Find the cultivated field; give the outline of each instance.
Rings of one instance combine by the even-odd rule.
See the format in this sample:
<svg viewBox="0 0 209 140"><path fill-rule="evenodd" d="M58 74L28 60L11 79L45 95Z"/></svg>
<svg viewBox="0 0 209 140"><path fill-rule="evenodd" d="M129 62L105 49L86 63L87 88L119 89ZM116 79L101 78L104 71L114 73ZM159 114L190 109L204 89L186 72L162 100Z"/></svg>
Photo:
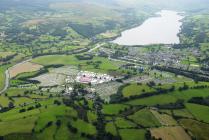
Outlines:
<svg viewBox="0 0 209 140"><path fill-rule="evenodd" d="M41 65L29 62L23 62L25 63L21 63L14 66L9 69L9 73L11 78L12 78L18 75L19 74L27 72L31 72L39 70L44 66L41 66Z"/></svg>
<svg viewBox="0 0 209 140"><path fill-rule="evenodd" d="M174 126L176 127L167 127L155 128L151 129L151 135L157 139L161 138L163 140L191 140L190 136L185 132L183 128L179 126Z"/></svg>
<svg viewBox="0 0 209 140"><path fill-rule="evenodd" d="M154 110L150 110L152 113L158 120L162 125L167 126L177 125L177 122L170 116L166 114L161 114L158 112Z"/></svg>
<svg viewBox="0 0 209 140"><path fill-rule="evenodd" d="M204 123L196 121L197 120L187 119L181 119L180 122L181 125L191 132L193 136L197 139L202 140L208 140L209 136L209 124Z"/></svg>

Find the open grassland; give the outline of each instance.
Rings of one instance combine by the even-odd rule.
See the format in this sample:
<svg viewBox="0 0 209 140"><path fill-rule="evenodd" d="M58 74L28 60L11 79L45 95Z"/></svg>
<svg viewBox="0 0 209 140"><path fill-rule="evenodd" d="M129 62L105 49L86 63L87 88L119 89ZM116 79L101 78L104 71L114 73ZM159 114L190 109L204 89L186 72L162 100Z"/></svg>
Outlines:
<svg viewBox="0 0 209 140"><path fill-rule="evenodd" d="M20 106L25 104L29 104L34 102L35 101L28 97L17 97L19 98L14 98L15 107L16 106Z"/></svg>
<svg viewBox="0 0 209 140"><path fill-rule="evenodd" d="M118 117L118 118L115 119L115 123L118 128L131 128L136 127L136 124L123 118Z"/></svg>
<svg viewBox="0 0 209 140"><path fill-rule="evenodd" d="M96 113L92 111L88 111L87 113L88 121L92 123L97 121L97 117Z"/></svg>
<svg viewBox="0 0 209 140"><path fill-rule="evenodd" d="M161 124L165 126L172 126L177 125L177 122L170 116L166 114L161 114L158 112L154 110L151 110L152 114L156 117Z"/></svg>
<svg viewBox="0 0 209 140"><path fill-rule="evenodd" d="M200 105L194 104L192 104L188 103L187 105L186 103L186 108L190 111L193 116L200 121L202 121L208 123L209 123L209 116L208 118L209 114L209 107L207 106Z"/></svg>
<svg viewBox="0 0 209 140"><path fill-rule="evenodd" d="M176 127L168 127L152 128L151 130L151 134L154 138L158 139L161 138L163 140L191 140L190 136L185 132L183 128L179 126L174 126Z"/></svg>
<svg viewBox="0 0 209 140"><path fill-rule="evenodd" d="M193 97L205 97L209 96L209 88L204 88L206 89L190 89L185 91L179 92L181 91L176 91L169 94L170 95L171 95L176 98L185 100L186 101L187 101Z"/></svg>
<svg viewBox="0 0 209 140"><path fill-rule="evenodd" d="M92 134L92 135L96 134L96 129L94 125L93 127L93 125L86 122L82 120L78 120L80 119L77 120L72 122L72 125L76 128L77 128L79 132L83 132L88 134Z"/></svg>
<svg viewBox="0 0 209 140"><path fill-rule="evenodd" d="M27 72L31 72L40 70L42 67L41 65L36 64L29 62L24 62L26 63L22 63L14 66L9 69L10 77L12 78L18 75L19 74Z"/></svg>
<svg viewBox="0 0 209 140"><path fill-rule="evenodd" d="M9 98L2 95L1 97L0 95L0 106L5 107L7 107L10 101Z"/></svg>
<svg viewBox="0 0 209 140"><path fill-rule="evenodd" d="M38 117L27 117L29 118L18 119L13 121L5 122L0 122L0 135L3 135L1 136L13 133L30 133L32 130L34 126L35 122L37 118Z"/></svg>
<svg viewBox="0 0 209 140"><path fill-rule="evenodd" d="M122 138L122 140L145 140L145 136L146 130L142 129L120 129L119 131L120 135Z"/></svg>
<svg viewBox="0 0 209 140"><path fill-rule="evenodd" d="M183 117L190 118L194 118L192 114L186 109L175 109L177 110L173 110L174 117L175 116Z"/></svg>
<svg viewBox="0 0 209 140"><path fill-rule="evenodd" d="M161 95L153 96L145 98L140 99L136 99L126 102L127 104L134 105L147 105L152 106L158 104L165 104L172 103L176 102L177 99L171 95L168 95L164 94L166 95Z"/></svg>
<svg viewBox="0 0 209 140"><path fill-rule="evenodd" d="M55 134L56 134L55 139L58 140L72 140L70 139L75 140L79 140L77 139L82 140L85 139L81 137L79 133L78 134L74 134L71 132L69 130L67 126L67 118L65 119L63 119L62 123L63 123L57 130Z"/></svg>
<svg viewBox="0 0 209 140"><path fill-rule="evenodd" d="M209 125L204 123L199 122L195 120L189 119L181 119L180 122L181 125L186 129L192 133L193 137L199 140L208 140L209 136Z"/></svg>
<svg viewBox="0 0 209 140"><path fill-rule="evenodd" d="M50 139L51 140L55 138L53 138L55 133L56 133L56 127L57 126L53 125L49 127L47 127L44 131L44 132L38 134L37 137L39 140L41 140Z"/></svg>
<svg viewBox="0 0 209 140"><path fill-rule="evenodd" d="M179 91L177 90L173 92L167 93L169 94L157 95L140 99L134 99L127 102L125 103L132 105L147 105L151 106L159 104L164 104L173 103L177 101L178 99L182 99L186 101L187 101L193 97L208 97L209 95L208 88L204 88L206 89L190 89L183 91Z"/></svg>
<svg viewBox="0 0 209 140"><path fill-rule="evenodd" d="M30 91L30 89L22 88L9 88L6 93L7 93L8 96L23 96L26 91Z"/></svg>
<svg viewBox="0 0 209 140"><path fill-rule="evenodd" d="M106 132L108 132L115 136L117 135L117 131L115 126L113 122L110 122L106 124L105 128Z"/></svg>
<svg viewBox="0 0 209 140"><path fill-rule="evenodd" d="M103 106L103 110L102 110L104 114L114 115L115 113L115 115L118 114L118 113L126 108L128 108L128 105L118 104L108 104L110 105L105 105Z"/></svg>
<svg viewBox="0 0 209 140"><path fill-rule="evenodd" d="M43 108L41 109L41 113L38 118L37 122L38 122L35 127L35 129L37 132L41 130L46 126L49 121L54 121L56 120L56 116L62 116L66 114L66 113L69 114L71 115L69 116L73 116L75 117L77 115L75 111L76 110L71 109L73 108L68 108L64 106L50 106L47 108Z"/></svg>
<svg viewBox="0 0 209 140"><path fill-rule="evenodd" d="M124 97L127 97L135 95L140 95L142 93L148 92L155 91L155 89L151 88L148 86L144 84L142 85L134 84L130 84L132 85L129 85L125 87L122 89L122 93Z"/></svg>
<svg viewBox="0 0 209 140"><path fill-rule="evenodd" d="M127 117L132 120L138 124L139 124L146 127L152 127L159 126L161 125L159 121L157 119L152 113L153 112L149 112L151 111L147 109L143 109L137 112L132 115L131 115Z"/></svg>
<svg viewBox="0 0 209 140"><path fill-rule="evenodd" d="M184 117L189 118L193 118L193 115L186 109L179 109L177 110L173 110L173 114L176 116Z"/></svg>
<svg viewBox="0 0 209 140"><path fill-rule="evenodd" d="M88 70L98 72L107 72L111 70L117 70L122 63L113 61L106 58L99 57L95 57L91 60L79 60L73 55L52 55L50 56L44 56L33 59L32 62L42 65L58 64L69 65L79 66L80 68L84 70ZM99 61L99 66L97 67L95 67L95 63L98 63ZM89 65L88 62L91 62Z"/></svg>

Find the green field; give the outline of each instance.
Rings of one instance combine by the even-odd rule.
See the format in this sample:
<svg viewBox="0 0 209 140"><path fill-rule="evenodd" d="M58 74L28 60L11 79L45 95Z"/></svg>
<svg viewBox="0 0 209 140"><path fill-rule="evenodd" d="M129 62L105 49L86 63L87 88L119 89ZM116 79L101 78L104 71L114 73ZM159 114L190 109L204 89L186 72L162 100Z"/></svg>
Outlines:
<svg viewBox="0 0 209 140"><path fill-rule="evenodd" d="M160 123L151 112L147 109L143 109L130 116L128 116L128 118L141 125L147 127L151 127L158 126L162 125Z"/></svg>
<svg viewBox="0 0 209 140"><path fill-rule="evenodd" d="M7 107L10 101L8 98L2 95L1 97L0 95L0 105L3 107Z"/></svg>
<svg viewBox="0 0 209 140"><path fill-rule="evenodd" d="M122 89L122 93L124 97L127 97L135 95L140 95L142 93L156 91L152 88L151 88L148 86L144 84L142 85L134 84L130 84L132 85L129 85L125 87Z"/></svg>
<svg viewBox="0 0 209 140"><path fill-rule="evenodd" d="M123 118L116 117L118 118L115 119L115 123L118 128L131 128L136 127L136 124Z"/></svg>
<svg viewBox="0 0 209 140"><path fill-rule="evenodd" d="M30 133L32 130L34 126L35 120L36 122L37 117L33 116L35 117L30 117L23 119L18 119L13 121L5 122L0 122L0 135L5 135L13 133Z"/></svg>
<svg viewBox="0 0 209 140"><path fill-rule="evenodd" d="M180 119L180 124L182 125L193 134L196 139L203 140L208 140L209 136L209 125L204 123L199 122L195 120L189 119L182 119L181 121Z"/></svg>
<svg viewBox="0 0 209 140"><path fill-rule="evenodd" d="M145 140L145 136L146 130L140 129L122 129L120 130L119 131L120 135L122 138L122 140Z"/></svg>
<svg viewBox="0 0 209 140"><path fill-rule="evenodd" d="M186 107L197 120L202 121L208 123L209 123L209 116L208 118L209 114L209 107L207 106L200 105L194 104L192 104L188 103L187 105L186 103Z"/></svg>
<svg viewBox="0 0 209 140"><path fill-rule="evenodd" d="M111 134L116 136L117 135L117 131L115 126L113 122L110 122L106 124L105 128L106 132L112 133Z"/></svg>
<svg viewBox="0 0 209 140"><path fill-rule="evenodd" d="M79 66L84 70L90 70L95 71L108 72L110 70L117 70L121 64L122 63L120 63L106 59L106 58L99 57L95 57L91 60L87 61L88 60L79 60L73 55L54 55L50 56L44 56L33 59L32 62L43 65L56 64L72 65ZM102 62L100 63L98 68L95 68L93 64L87 64L87 62L92 62L94 63L98 62Z"/></svg>
<svg viewBox="0 0 209 140"><path fill-rule="evenodd" d="M104 114L115 115L113 114L118 114L120 110L121 111L124 110L124 109L129 107L127 105L119 104L108 104L110 105L105 105L103 106L103 110L102 110Z"/></svg>
<svg viewBox="0 0 209 140"><path fill-rule="evenodd" d="M96 129L94 125L93 127L93 125L82 120L78 120L80 119L77 120L72 122L72 125L76 128L77 128L79 132L83 132L87 134L92 134L92 135L96 134Z"/></svg>
<svg viewBox="0 0 209 140"><path fill-rule="evenodd" d="M172 103L176 102L177 99L171 95L165 94L166 95L161 95L153 96L145 98L140 99L136 99L126 102L127 104L134 105L148 105L150 106L160 104L165 104Z"/></svg>
<svg viewBox="0 0 209 140"><path fill-rule="evenodd" d="M189 118L193 118L193 116L188 110L184 109L179 109L181 110L173 110L174 115L177 116L185 117Z"/></svg>

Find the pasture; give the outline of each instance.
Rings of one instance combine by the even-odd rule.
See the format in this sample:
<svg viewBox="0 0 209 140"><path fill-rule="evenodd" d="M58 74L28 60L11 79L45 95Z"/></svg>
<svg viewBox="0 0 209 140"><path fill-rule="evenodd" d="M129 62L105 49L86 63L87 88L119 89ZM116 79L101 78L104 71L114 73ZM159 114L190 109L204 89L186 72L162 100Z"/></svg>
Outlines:
<svg viewBox="0 0 209 140"><path fill-rule="evenodd" d="M101 111L105 114L114 115L118 114L118 113L126 108L128 108L128 105L118 104L106 104L108 105L103 105L103 110Z"/></svg>
<svg viewBox="0 0 209 140"><path fill-rule="evenodd" d="M185 132L183 128L179 126L174 126L176 127L166 127L154 128L150 129L151 133L152 136L157 139L161 138L163 140L191 140L190 136Z"/></svg>
<svg viewBox="0 0 209 140"><path fill-rule="evenodd" d="M202 121L208 123L209 123L209 116L208 118L209 114L209 107L207 106L200 105L196 104L192 104L188 103L187 102L186 107L197 120Z"/></svg>
<svg viewBox="0 0 209 140"><path fill-rule="evenodd" d="M42 65L59 64L68 65L79 66L80 69L85 70L96 72L102 72L106 73L110 71L118 70L119 66L123 63L114 61L105 58L99 57L93 57L93 59L91 60L79 60L73 55L49 55L51 56L46 56L38 57L32 60L32 62Z"/></svg>
<svg viewBox="0 0 209 140"><path fill-rule="evenodd" d="M115 123L118 128L131 128L136 127L136 124L123 118L118 117L115 119Z"/></svg>
<svg viewBox="0 0 209 140"><path fill-rule="evenodd" d="M145 140L145 136L146 130L142 129L120 129L119 131L120 135L122 138L122 140Z"/></svg>
<svg viewBox="0 0 209 140"><path fill-rule="evenodd" d="M161 124L161 125L166 126L172 126L177 125L177 122L170 116L166 114L161 114L158 112L154 110L150 110L152 113L158 120Z"/></svg>
<svg viewBox="0 0 209 140"><path fill-rule="evenodd" d="M189 119L181 119L180 122L181 125L191 132L192 132L193 136L197 139L204 140L208 140L209 136L209 124L199 122L195 120Z"/></svg>
<svg viewBox="0 0 209 140"><path fill-rule="evenodd" d="M117 135L117 131L115 126L113 122L110 122L106 124L105 128L106 132L108 132L115 136Z"/></svg>
<svg viewBox="0 0 209 140"><path fill-rule="evenodd" d="M140 85L136 84L132 84L130 85L129 85L125 87L122 89L122 93L124 97L127 97L135 95L140 95L142 93L155 91L156 90L144 84Z"/></svg>
<svg viewBox="0 0 209 140"><path fill-rule="evenodd" d="M151 113L149 109L143 109L141 110L140 110L132 115L128 116L128 118L132 120L136 123L146 127L154 127L161 126L160 122L158 121L156 117Z"/></svg>

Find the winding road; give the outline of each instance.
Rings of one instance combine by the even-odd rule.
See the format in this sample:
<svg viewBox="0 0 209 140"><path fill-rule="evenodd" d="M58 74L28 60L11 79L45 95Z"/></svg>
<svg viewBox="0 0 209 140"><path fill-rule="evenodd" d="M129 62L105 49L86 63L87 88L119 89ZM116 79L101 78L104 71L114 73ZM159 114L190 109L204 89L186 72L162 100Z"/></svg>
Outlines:
<svg viewBox="0 0 209 140"><path fill-rule="evenodd" d="M10 77L8 68L5 72L5 79L4 88L0 91L0 95L1 94L7 90L9 86L9 81Z"/></svg>
<svg viewBox="0 0 209 140"><path fill-rule="evenodd" d="M0 94L4 93L9 87L9 83L10 79L9 69L13 68L14 67L22 64L28 62L32 60L31 58L26 60L25 60L18 63L9 68L5 71L5 78L4 87L1 91L0 89Z"/></svg>

